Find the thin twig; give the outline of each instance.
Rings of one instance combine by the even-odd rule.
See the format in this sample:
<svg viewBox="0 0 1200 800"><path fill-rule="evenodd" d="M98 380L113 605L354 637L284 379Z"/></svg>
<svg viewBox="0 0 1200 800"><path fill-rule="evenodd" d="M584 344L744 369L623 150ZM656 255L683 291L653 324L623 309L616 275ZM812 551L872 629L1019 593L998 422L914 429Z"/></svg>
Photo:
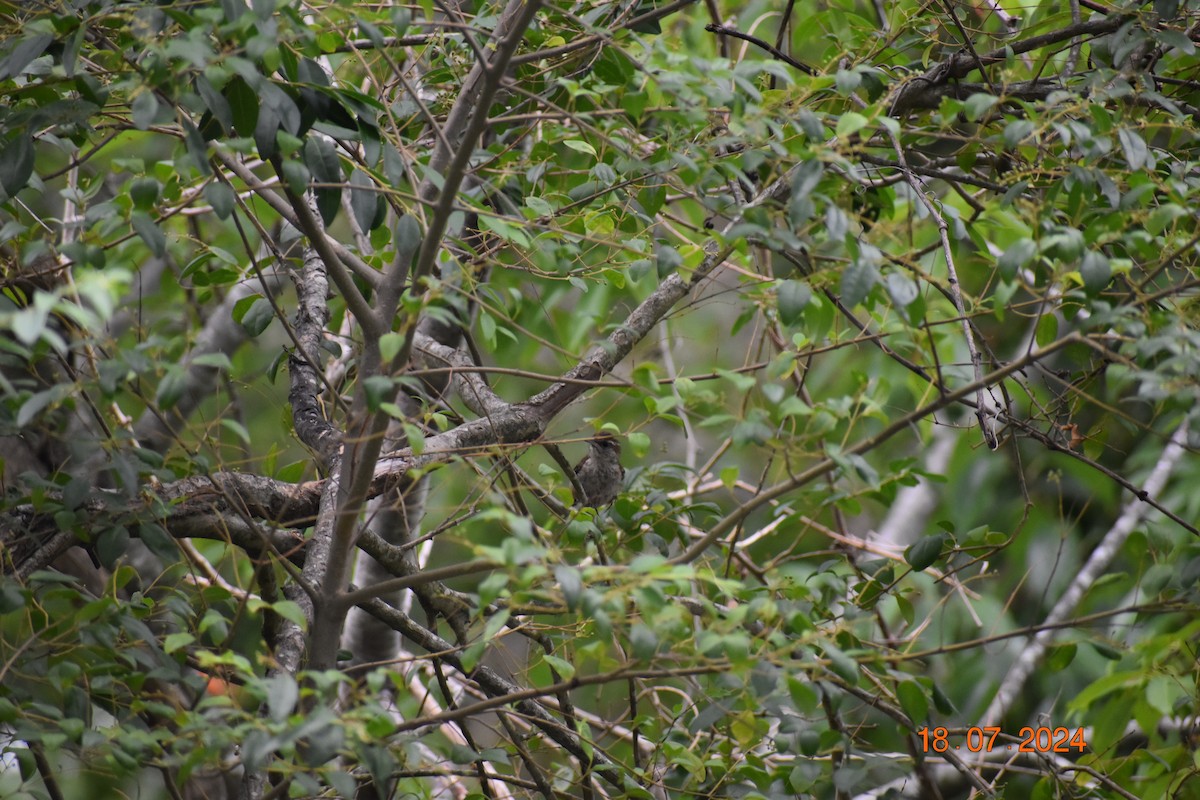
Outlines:
<svg viewBox="0 0 1200 800"><path fill-rule="evenodd" d="M706 31L744 40L761 48L777 59L808 75L813 76L818 74L816 69L793 58L780 50L773 45L757 37L740 32L727 26L709 23L705 28Z"/></svg>

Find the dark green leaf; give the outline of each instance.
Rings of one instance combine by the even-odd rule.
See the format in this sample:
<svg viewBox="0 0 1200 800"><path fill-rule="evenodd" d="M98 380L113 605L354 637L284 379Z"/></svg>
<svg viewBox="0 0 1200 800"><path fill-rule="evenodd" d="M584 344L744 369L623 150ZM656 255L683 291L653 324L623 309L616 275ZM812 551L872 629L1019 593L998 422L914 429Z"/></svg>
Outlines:
<svg viewBox="0 0 1200 800"><path fill-rule="evenodd" d="M28 182L33 172L34 164L34 150L32 138L28 133L18 133L15 137L5 142L3 150L0 154L0 186L9 197L15 196Z"/></svg>
<svg viewBox="0 0 1200 800"><path fill-rule="evenodd" d="M1107 286L1111 278L1112 272L1110 263L1107 257L1101 253L1090 250L1084 254L1079 269L1085 288L1089 294L1095 294Z"/></svg>
<svg viewBox="0 0 1200 800"><path fill-rule="evenodd" d="M129 547L130 535L126 528L118 526L105 530L98 538L96 542L96 554L101 564L111 569L122 556L126 555Z"/></svg>
<svg viewBox="0 0 1200 800"><path fill-rule="evenodd" d="M382 138L378 128L363 118L358 118L358 127L363 148L363 159L366 165L373 168L378 164L382 153Z"/></svg>
<svg viewBox="0 0 1200 800"><path fill-rule="evenodd" d="M178 546L174 539L158 523L141 523L138 528L139 538L152 552L166 563L172 563L180 557Z"/></svg>
<svg viewBox="0 0 1200 800"><path fill-rule="evenodd" d="M233 127L239 136L246 137L253 135L256 129L259 110L258 96L241 76L234 76L226 86L223 93L228 103L230 110Z"/></svg>
<svg viewBox="0 0 1200 800"><path fill-rule="evenodd" d="M378 211L378 206L383 197L377 192L375 184L366 174L359 170L354 170L350 176L350 203L353 214L360 230L365 231L371 230Z"/></svg>
<svg viewBox="0 0 1200 800"><path fill-rule="evenodd" d="M219 219L225 220L232 214L236 201L236 194L229 185L221 181L213 181L205 185L203 195Z"/></svg>
<svg viewBox="0 0 1200 800"><path fill-rule="evenodd" d="M1177 14L1179 9L1179 0L1154 0L1154 9L1160 20L1165 21L1173 20Z"/></svg>
<svg viewBox="0 0 1200 800"><path fill-rule="evenodd" d="M1110 661L1118 661L1125 655L1122 650L1112 647L1102 642L1094 641L1088 642L1097 652L1100 656Z"/></svg>
<svg viewBox="0 0 1200 800"><path fill-rule="evenodd" d="M259 105L256 124L253 133L253 137L260 156L265 159L269 159L276 155L278 148L276 135L280 128L281 119L275 107L266 103Z"/></svg>
<svg viewBox="0 0 1200 800"><path fill-rule="evenodd" d="M660 279L664 279L675 271L683 262L682 257L676 249L668 245L663 244L658 246L656 253L656 261L657 273Z"/></svg>
<svg viewBox="0 0 1200 800"><path fill-rule="evenodd" d="M304 149L304 159L314 181L320 184L340 184L343 180L340 161L331 141L323 136L311 136L307 138ZM340 206L341 189L334 186L325 186L316 191L318 208L326 225L331 223Z"/></svg>
<svg viewBox="0 0 1200 800"><path fill-rule="evenodd" d="M929 699L920 684L914 680L903 680L896 686L896 691L901 707L913 723L919 725L927 719L929 710Z"/></svg>
<svg viewBox="0 0 1200 800"><path fill-rule="evenodd" d="M27 601L27 591L13 580L4 576L0 581L0 615L7 614L24 608Z"/></svg>
<svg viewBox="0 0 1200 800"><path fill-rule="evenodd" d="M290 95L277 84L271 81L264 81L259 92L259 107L260 119L264 109L270 108L278 125L291 134L297 134L300 128L301 118L299 109ZM259 129L256 125L256 136Z"/></svg>
<svg viewBox="0 0 1200 800"><path fill-rule="evenodd" d="M161 190L161 184L154 178L147 177L136 179L130 183L130 195L135 207L143 211L151 209L158 201Z"/></svg>
<svg viewBox="0 0 1200 800"><path fill-rule="evenodd" d="M391 400L395 394L395 383L392 378L384 375L372 375L364 379L362 383L366 398L367 406L370 411L376 411L383 403Z"/></svg>
<svg viewBox="0 0 1200 800"><path fill-rule="evenodd" d="M158 386L156 393L156 400L160 410L168 410L176 405L187 388L186 373L183 368L176 364L171 364L167 368Z"/></svg>
<svg viewBox="0 0 1200 800"><path fill-rule="evenodd" d="M643 661L651 661L656 654L659 641L657 636L652 629L643 624L635 624L630 631L630 644L634 657Z"/></svg>
<svg viewBox="0 0 1200 800"><path fill-rule="evenodd" d="M957 708L940 687L936 679L933 683L932 693L935 707L939 712L945 715L951 715L957 712Z"/></svg>
<svg viewBox="0 0 1200 800"><path fill-rule="evenodd" d="M143 211L134 211L131 215L131 224L135 231L147 246L155 257L162 257L166 252L166 239L164 234L157 224Z"/></svg>
<svg viewBox="0 0 1200 800"><path fill-rule="evenodd" d="M648 180L646 186L640 190L637 196L638 201L646 215L652 218L658 214L664 204L666 196L666 183L656 176Z"/></svg>
<svg viewBox="0 0 1200 800"><path fill-rule="evenodd" d="M210 175L212 171L208 162L207 143L197 127L189 119L185 118L180 121L185 133L185 141L188 154L199 172L205 176Z"/></svg>
<svg viewBox="0 0 1200 800"><path fill-rule="evenodd" d="M198 93L213 116L220 125L225 135L233 133L233 114L231 106L226 96L216 91L208 80L201 74L196 77L196 86Z"/></svg>
<svg viewBox="0 0 1200 800"><path fill-rule="evenodd" d="M939 532L922 538L908 547L904 554L906 562L916 571L923 571L937 561L941 554L946 537L944 533Z"/></svg>
<svg viewBox="0 0 1200 800"><path fill-rule="evenodd" d="M1165 28L1154 31L1154 37L1170 47L1177 49L1184 54L1190 56L1195 54L1196 50L1195 44L1185 32L1168 28Z"/></svg>
<svg viewBox="0 0 1200 800"><path fill-rule="evenodd" d="M859 667L857 662L839 648L830 643L824 643L823 648L824 652L830 663L829 667L832 672L849 684L857 685L859 678Z"/></svg>
<svg viewBox="0 0 1200 800"><path fill-rule="evenodd" d="M6 80L21 74L31 61L41 56L52 41L54 37L48 34L38 34L23 38L11 49L7 57L0 64L0 80Z"/></svg>
<svg viewBox="0 0 1200 800"><path fill-rule="evenodd" d="M282 163L282 168L283 176L292 192L299 196L304 194L308 187L310 178L309 171L304 164L298 161L288 160Z"/></svg>

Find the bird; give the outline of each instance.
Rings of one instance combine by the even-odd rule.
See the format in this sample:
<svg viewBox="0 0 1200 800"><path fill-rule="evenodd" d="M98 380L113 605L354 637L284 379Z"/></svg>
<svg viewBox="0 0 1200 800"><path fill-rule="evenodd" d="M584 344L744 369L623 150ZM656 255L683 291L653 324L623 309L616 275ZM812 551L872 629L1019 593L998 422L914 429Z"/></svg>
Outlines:
<svg viewBox="0 0 1200 800"><path fill-rule="evenodd" d="M621 489L625 474L625 470L620 463L620 445L617 439L611 432L601 431L589 442L589 451L574 468L575 475L584 495L581 504L597 508L601 508L612 503Z"/></svg>

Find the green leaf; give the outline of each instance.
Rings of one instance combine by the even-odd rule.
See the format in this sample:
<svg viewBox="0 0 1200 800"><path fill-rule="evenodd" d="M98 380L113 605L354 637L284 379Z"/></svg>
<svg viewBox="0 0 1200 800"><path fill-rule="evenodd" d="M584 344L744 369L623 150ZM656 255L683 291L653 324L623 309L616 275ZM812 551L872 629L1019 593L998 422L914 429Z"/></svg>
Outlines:
<svg viewBox="0 0 1200 800"><path fill-rule="evenodd" d="M1157 14L1161 21L1169 21L1174 19L1178 12L1180 4L1180 0L1154 0L1153 4L1155 13Z"/></svg>
<svg viewBox="0 0 1200 800"><path fill-rule="evenodd" d="M165 255L167 246L165 235L155 222L143 211L134 211L131 215L131 224L135 231L149 249L153 255L160 258Z"/></svg>
<svg viewBox="0 0 1200 800"><path fill-rule="evenodd" d="M1041 316L1038 321L1035 328L1035 340L1039 347L1043 347L1051 343L1056 339L1058 331L1058 319L1056 315L1052 313L1046 313Z"/></svg>
<svg viewBox="0 0 1200 800"><path fill-rule="evenodd" d="M12 314L9 324L13 333L20 342L25 345L32 345L40 340L47 331L47 323L49 319L49 314L54 301L53 295L39 292L34 298L34 302L28 306Z"/></svg>
<svg viewBox="0 0 1200 800"><path fill-rule="evenodd" d="M1118 129L1117 133L1126 157L1129 168L1136 171L1142 169L1149 159L1149 153L1146 143L1139 134L1131 129L1122 127Z"/></svg>
<svg viewBox="0 0 1200 800"><path fill-rule="evenodd" d="M1089 294L1096 294L1107 286L1112 276L1112 269L1108 258L1101 253L1089 250L1083 256L1079 269L1085 288Z"/></svg>
<svg viewBox="0 0 1200 800"><path fill-rule="evenodd" d="M554 568L555 577L568 608L573 611L577 609L583 592L583 582L581 574L577 568L561 565Z"/></svg>
<svg viewBox="0 0 1200 800"><path fill-rule="evenodd" d="M865 259L859 259L844 270L842 274L840 291L843 302L850 307L857 305L865 299L879 279L878 267L872 261Z"/></svg>
<svg viewBox="0 0 1200 800"><path fill-rule="evenodd" d="M215 120L219 123L224 134L229 135L233 132L234 126L232 108L226 96L216 91L205 75L201 74L196 77L195 82L197 91Z"/></svg>
<svg viewBox="0 0 1200 800"><path fill-rule="evenodd" d="M964 105L964 112L968 121L974 122L979 120L985 113L998 104L1000 98L984 93L974 93L966 101Z"/></svg>
<svg viewBox="0 0 1200 800"><path fill-rule="evenodd" d="M812 291L806 282L797 280L784 280L777 285L777 304L780 321L786 326L793 327L797 325L802 321L804 312L812 297Z"/></svg>
<svg viewBox="0 0 1200 800"><path fill-rule="evenodd" d="M164 652L170 654L191 644L195 641L195 637L191 634L186 632L169 633L164 639L162 647Z"/></svg>
<svg viewBox="0 0 1200 800"><path fill-rule="evenodd" d="M225 418L220 420L221 426L232 433L245 445L249 446L251 443L251 438L249 432L243 424L235 419Z"/></svg>
<svg viewBox="0 0 1200 800"><path fill-rule="evenodd" d="M924 690L916 680L903 680L896 686L896 691L901 707L913 723L919 725L927 720L929 711L929 700Z"/></svg>
<svg viewBox="0 0 1200 800"><path fill-rule="evenodd" d="M298 161L288 160L281 163L283 176L292 192L297 195L303 195L308 188L310 177L309 171L304 164Z"/></svg>
<svg viewBox="0 0 1200 800"><path fill-rule="evenodd" d="M899 308L905 308L915 301L919 295L919 288L916 282L906 275L898 272L889 272L884 280L885 287L894 304Z"/></svg>
<svg viewBox="0 0 1200 800"><path fill-rule="evenodd" d="M0 579L0 616L25 608L27 601L27 590L22 589L14 580L5 577ZM0 715L0 722L11 721L2 719L3 715Z"/></svg>
<svg viewBox="0 0 1200 800"><path fill-rule="evenodd" d="M1196 53L1195 45L1188 35L1182 31L1166 28L1161 28L1154 31L1154 37L1170 47L1177 49L1184 54L1190 56ZM1177 5L1178 0L1170 0Z"/></svg>
<svg viewBox="0 0 1200 800"><path fill-rule="evenodd" d="M393 332L390 332L380 337L379 344L380 353L382 360L385 364L390 363L399 353L405 342L407 337L402 334Z"/></svg>
<svg viewBox="0 0 1200 800"><path fill-rule="evenodd" d="M565 146L575 151L588 154L594 157L598 155L594 147L589 143L585 141L577 139L570 139L563 142Z"/></svg>
<svg viewBox="0 0 1200 800"><path fill-rule="evenodd" d="M839 119L836 128L836 134L839 139L847 139L869 124L868 118L856 112L851 111L843 114Z"/></svg>
<svg viewBox="0 0 1200 800"><path fill-rule="evenodd" d="M946 538L946 533L939 532L922 538L908 547L904 554L906 562L916 571L923 571L937 561L941 554Z"/></svg>
<svg viewBox="0 0 1200 800"><path fill-rule="evenodd" d="M1102 657L1110 661L1118 661L1123 657L1124 653L1120 650L1110 646L1105 643L1096 641L1091 641L1087 643Z"/></svg>
<svg viewBox="0 0 1200 800"><path fill-rule="evenodd" d="M152 90L147 90L140 93L133 101L131 105L132 120L139 130L148 130L155 122L158 116L160 106Z"/></svg>
<svg viewBox="0 0 1200 800"><path fill-rule="evenodd" d="M390 399L395 393L395 384L390 377L383 375L370 375L361 382L365 393L368 410L377 411L382 403Z"/></svg>
<svg viewBox="0 0 1200 800"><path fill-rule="evenodd" d="M397 220L395 227L393 240L397 255L397 263L409 265L419 249L423 236L419 221L412 214L406 214Z"/></svg>
<svg viewBox="0 0 1200 800"><path fill-rule="evenodd" d="M822 647L826 657L830 660L830 670L849 684L857 686L859 679L859 666L857 662L839 648L830 643L824 643Z"/></svg>
<svg viewBox="0 0 1200 800"><path fill-rule="evenodd" d="M1017 270L1026 265L1038 252L1037 244L1032 240L1027 238L1022 238L1010 245L998 259L998 266L1005 280L1011 280L1015 277Z"/></svg>
<svg viewBox="0 0 1200 800"><path fill-rule="evenodd" d="M187 387L186 372L179 364L169 364L160 382L156 392L156 402L161 410L168 410L177 404Z"/></svg>
<svg viewBox="0 0 1200 800"><path fill-rule="evenodd" d="M839 69L835 77L835 85L839 94L844 96L848 96L858 89L862 81L862 77L860 73L856 71Z"/></svg>
<svg viewBox="0 0 1200 800"><path fill-rule="evenodd" d="M34 149L31 134L22 131L6 141L0 156L0 186L9 197L15 196L28 182L34 170Z"/></svg>
<svg viewBox="0 0 1200 800"><path fill-rule="evenodd" d="M110 569L128 552L130 537L128 530L123 525L106 529L97 539L96 546L96 552L101 564Z"/></svg>
<svg viewBox="0 0 1200 800"><path fill-rule="evenodd" d="M570 680L576 673L576 666L571 662L559 657L548 654L543 654L543 660L559 675L561 679Z"/></svg>
<svg viewBox="0 0 1200 800"><path fill-rule="evenodd" d="M12 47L7 56L0 64L0 80L5 80L20 75L31 62L41 56L54 39L53 35L45 34L39 34L24 37Z"/></svg>
<svg viewBox="0 0 1200 800"><path fill-rule="evenodd" d="M16 428L26 428L42 411L65 398L72 390L70 384L59 384L48 389L32 394L21 406L16 417Z"/></svg>
<svg viewBox="0 0 1200 800"><path fill-rule="evenodd" d="M233 189L227 184L221 181L213 181L205 185L203 192L205 199L212 207L214 212L219 219L227 219L232 214L236 201L236 195Z"/></svg>
<svg viewBox="0 0 1200 800"><path fill-rule="evenodd" d="M951 715L957 713L957 708L951 700L940 687L939 683L935 680L933 683L932 692L935 707L939 713L946 715Z"/></svg>
<svg viewBox="0 0 1200 800"><path fill-rule="evenodd" d="M142 522L138 528L138 536L151 552L167 563L174 563L180 556L177 543L159 524L151 522Z"/></svg>
<svg viewBox="0 0 1200 800"><path fill-rule="evenodd" d="M253 135L257 126L259 110L259 103L258 96L241 76L235 76L229 81L224 90L223 94L229 105L233 127L238 135L242 137L249 137Z"/></svg>
<svg viewBox="0 0 1200 800"><path fill-rule="evenodd" d="M376 189L375 183L366 174L359 170L354 170L350 177L350 204L356 222L360 230L367 232L377 226L376 218L380 216L380 207L383 202L383 197ZM383 222L381 217L378 222Z"/></svg>
<svg viewBox="0 0 1200 800"><path fill-rule="evenodd" d="M281 600L270 604L270 609L284 619L294 623L302 629L307 629L307 619L302 609L296 602L288 600Z"/></svg>
<svg viewBox="0 0 1200 800"><path fill-rule="evenodd" d="M643 661L651 661L655 656L659 646L659 639L652 628L640 623L634 625L630 631L630 644L634 657Z"/></svg>
<svg viewBox="0 0 1200 800"><path fill-rule="evenodd" d="M325 225L330 225L340 206L341 188L332 184L340 184L343 180L341 165L332 142L323 136L308 136L304 149L304 160L315 182L329 185L316 189L318 207Z"/></svg>
<svg viewBox="0 0 1200 800"><path fill-rule="evenodd" d="M1027 138L1032 135L1035 129L1033 124L1030 120L1024 119L1017 119L1008 123L1005 127L1003 136L1005 145L1010 149L1014 149L1019 145Z"/></svg>
<svg viewBox="0 0 1200 800"><path fill-rule="evenodd" d="M280 671L264 681L267 695L267 702L269 718L277 722L282 722L291 714L299 698L299 688L294 678L286 672Z"/></svg>
<svg viewBox="0 0 1200 800"><path fill-rule="evenodd" d="M256 337L265 331L275 317L273 308L267 299L257 295L252 298L245 298L236 305L240 306L246 300L250 300L239 320L237 316L237 306L235 306L235 321L238 321L251 337Z"/></svg>
<svg viewBox="0 0 1200 800"><path fill-rule="evenodd" d="M683 261L681 254L673 247L663 244L656 247L656 269L659 279L665 279L682 265Z"/></svg>
<svg viewBox="0 0 1200 800"><path fill-rule="evenodd" d="M132 181L130 187L130 196L133 201L135 208L144 211L151 209L158 201L161 190L161 184L154 178L146 177Z"/></svg>

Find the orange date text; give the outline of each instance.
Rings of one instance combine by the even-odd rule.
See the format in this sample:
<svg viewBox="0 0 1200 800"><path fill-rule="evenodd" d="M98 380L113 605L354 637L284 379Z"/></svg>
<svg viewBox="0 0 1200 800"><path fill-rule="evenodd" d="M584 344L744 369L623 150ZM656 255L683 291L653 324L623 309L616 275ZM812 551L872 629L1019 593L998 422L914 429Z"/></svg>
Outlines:
<svg viewBox="0 0 1200 800"><path fill-rule="evenodd" d="M1087 748L1083 727L1072 730L1062 727L1023 727L1018 732L1018 736L1000 738L1001 728L992 726L966 728L962 741L951 741L952 732L944 727L929 728L924 727L916 731L924 752L943 753L950 750L988 753L998 751L1009 751L1037 753L1059 753L1084 752Z"/></svg>

